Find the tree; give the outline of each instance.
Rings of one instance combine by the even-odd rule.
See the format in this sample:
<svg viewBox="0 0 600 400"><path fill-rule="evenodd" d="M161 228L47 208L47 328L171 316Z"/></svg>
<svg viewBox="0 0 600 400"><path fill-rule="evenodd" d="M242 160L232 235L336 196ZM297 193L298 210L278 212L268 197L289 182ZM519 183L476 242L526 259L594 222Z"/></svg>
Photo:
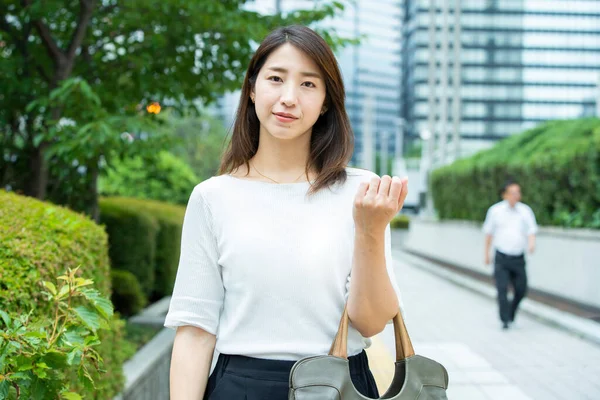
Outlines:
<svg viewBox="0 0 600 400"><path fill-rule="evenodd" d="M192 1L170 0L129 0L125 3L114 0L1 0L0 5L0 124L2 153L0 160L0 185L23 191L29 195L44 199L55 177L50 173L52 147L70 141L73 130L59 130L60 122L65 113L66 99L61 106L52 102L52 92L65 89L64 84L69 78L78 78L93 90L100 116L88 111L86 118L109 127L108 117L124 117L139 114L140 108L154 101L180 109L192 106L193 99L208 104L221 94L239 86L255 44L276 26L298 23L307 25L334 15L344 7L338 2L327 3L312 10L297 11L286 15L265 16L241 8L247 0L198 0ZM348 42L322 30L322 34L335 48ZM74 115L75 126L90 124L90 120ZM93 163L90 169L96 168L99 154L84 161ZM27 107L31 102L45 98L34 107ZM109 135L118 135L118 124L115 128ZM82 93L77 89L68 93Z"/></svg>

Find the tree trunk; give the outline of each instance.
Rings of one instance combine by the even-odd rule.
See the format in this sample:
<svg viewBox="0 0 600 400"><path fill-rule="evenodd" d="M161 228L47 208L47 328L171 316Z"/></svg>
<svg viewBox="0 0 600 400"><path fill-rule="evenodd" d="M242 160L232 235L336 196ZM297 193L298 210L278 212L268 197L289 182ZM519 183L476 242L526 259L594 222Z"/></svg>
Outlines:
<svg viewBox="0 0 600 400"><path fill-rule="evenodd" d="M41 200L45 199L46 195L46 190L48 182L48 164L45 158L45 152L49 144L47 142L43 142L36 148L32 149L32 153L30 161L30 176L31 178L25 189L25 195L37 198Z"/></svg>

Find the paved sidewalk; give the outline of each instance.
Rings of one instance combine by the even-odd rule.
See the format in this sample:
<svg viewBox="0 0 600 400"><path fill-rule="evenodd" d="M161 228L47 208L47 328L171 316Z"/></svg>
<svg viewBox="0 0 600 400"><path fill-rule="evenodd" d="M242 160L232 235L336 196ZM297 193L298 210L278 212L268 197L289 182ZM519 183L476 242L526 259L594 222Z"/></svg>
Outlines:
<svg viewBox="0 0 600 400"><path fill-rule="evenodd" d="M410 264L402 251L394 249L395 269L405 306L407 326L417 353L441 362L448 369L450 381L448 396L450 400L600 400L600 346L545 324L523 313L518 315L515 326L507 331L502 331L497 315L497 306L494 300L463 288ZM386 387L391 379L394 347L392 326L388 326L384 332L375 338L373 346L369 350L371 365L380 387Z"/></svg>

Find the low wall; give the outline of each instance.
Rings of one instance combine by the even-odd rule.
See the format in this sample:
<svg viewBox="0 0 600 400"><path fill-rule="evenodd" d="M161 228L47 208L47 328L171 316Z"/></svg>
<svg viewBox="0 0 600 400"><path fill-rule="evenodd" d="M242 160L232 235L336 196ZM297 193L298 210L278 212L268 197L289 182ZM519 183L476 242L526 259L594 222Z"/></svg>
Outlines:
<svg viewBox="0 0 600 400"><path fill-rule="evenodd" d="M527 255L529 287L600 309L600 292L598 284L600 280L600 231L583 229L570 229L550 227L540 227L537 237L536 251L531 255ZM422 254L442 261L482 273L491 275L493 271L492 266L484 266L484 248L485 236L482 232L480 224L468 221L430 221L413 217L410 224L408 236L404 246L407 250Z"/></svg>
<svg viewBox="0 0 600 400"><path fill-rule="evenodd" d="M129 360L124 363L123 368L126 380L123 392L112 400L169 400L169 381L171 354L175 336L175 330L164 328L147 343ZM158 326L162 326L169 306L170 297L166 297L151 305L135 316L130 318L129 322Z"/></svg>

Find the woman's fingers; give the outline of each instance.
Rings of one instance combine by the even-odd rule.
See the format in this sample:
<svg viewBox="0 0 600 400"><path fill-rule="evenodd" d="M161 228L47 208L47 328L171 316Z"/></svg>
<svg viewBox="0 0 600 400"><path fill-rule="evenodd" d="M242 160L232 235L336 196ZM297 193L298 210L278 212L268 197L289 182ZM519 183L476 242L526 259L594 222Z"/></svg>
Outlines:
<svg viewBox="0 0 600 400"><path fill-rule="evenodd" d="M379 195L387 197L390 195L390 187L392 182L392 178L388 175L384 175L380 180L379 188L378 193Z"/></svg>
<svg viewBox="0 0 600 400"><path fill-rule="evenodd" d="M377 194L379 189L380 183L380 177L376 176L372 178L371 179L369 183L369 187L367 191L367 196L369 196L374 198Z"/></svg>
<svg viewBox="0 0 600 400"><path fill-rule="evenodd" d="M401 192L399 198L398 204L399 210L403 207L403 205L408 193L408 178L403 178L401 181Z"/></svg>
<svg viewBox="0 0 600 400"><path fill-rule="evenodd" d="M400 197L402 190L403 187L402 182L400 178L396 176L394 176L391 181L391 186L389 194L391 198L395 200L397 204Z"/></svg>
<svg viewBox="0 0 600 400"><path fill-rule="evenodd" d="M362 200L365 196L369 187L369 183L367 182L362 182L360 184L355 197L355 204L359 205L362 204Z"/></svg>

